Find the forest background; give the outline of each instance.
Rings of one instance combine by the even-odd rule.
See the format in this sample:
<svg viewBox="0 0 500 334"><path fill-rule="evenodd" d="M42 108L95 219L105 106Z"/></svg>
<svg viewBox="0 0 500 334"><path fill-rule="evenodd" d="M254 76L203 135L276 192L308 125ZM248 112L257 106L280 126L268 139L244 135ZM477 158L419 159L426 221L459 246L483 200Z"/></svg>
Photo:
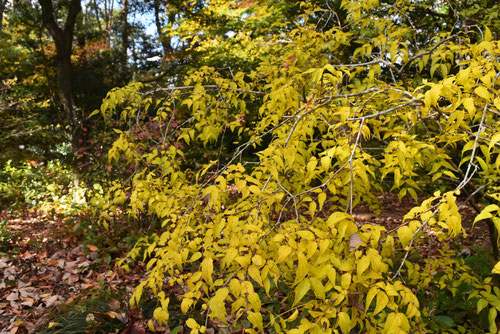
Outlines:
<svg viewBox="0 0 500 334"><path fill-rule="evenodd" d="M0 204L2 210L0 228L0 328L7 333L37 332L50 333L243 333L429 333L497 333L500 325L498 241L500 226L500 6L495 0L226 1L0 0Z"/></svg>

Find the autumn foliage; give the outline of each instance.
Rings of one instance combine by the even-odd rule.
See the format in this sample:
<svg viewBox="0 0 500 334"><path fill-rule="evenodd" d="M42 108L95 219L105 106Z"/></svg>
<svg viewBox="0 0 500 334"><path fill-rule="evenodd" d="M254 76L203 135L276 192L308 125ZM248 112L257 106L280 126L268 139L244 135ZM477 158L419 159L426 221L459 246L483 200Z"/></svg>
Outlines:
<svg viewBox="0 0 500 334"><path fill-rule="evenodd" d="M136 83L111 91L97 112L107 120L120 120L116 140L108 153L109 161L130 174L111 185L107 194L92 200L104 226L122 212L132 217L147 215L158 222L156 233L139 241L120 265L127 269L136 261L146 262L149 273L132 294L131 305L138 305L151 294L159 301L149 327L168 326L179 321L170 314L184 314L185 324L194 333L224 327L231 331L291 333L399 333L435 331L439 322L421 291L435 288L473 303L476 313L486 316L486 328L496 333L497 313L500 309L500 293L491 276L481 281L452 247L467 235L462 225L461 209L471 198L479 210L475 222L500 228L500 126L500 43L487 27L480 27L480 34L446 30L423 39L411 24L401 24L402 15L411 9L411 2L402 1L391 7L374 1L342 1L343 21L324 29L318 18L329 11L302 2L303 13L280 34L266 33L253 39L241 32L233 37L246 41L238 52L254 52L252 63L234 72L207 66L197 67L178 84L161 87ZM395 191L400 199L410 196L415 202L396 230L355 220L352 213L362 204L377 214L381 207L376 194ZM234 8L234 15L248 21L258 19L258 15L242 15L256 5L248 1ZM466 319L447 328L462 333L472 331L472 319ZM212 38L201 39L197 47L214 53ZM418 251L423 246L439 248L438 256Z"/></svg>

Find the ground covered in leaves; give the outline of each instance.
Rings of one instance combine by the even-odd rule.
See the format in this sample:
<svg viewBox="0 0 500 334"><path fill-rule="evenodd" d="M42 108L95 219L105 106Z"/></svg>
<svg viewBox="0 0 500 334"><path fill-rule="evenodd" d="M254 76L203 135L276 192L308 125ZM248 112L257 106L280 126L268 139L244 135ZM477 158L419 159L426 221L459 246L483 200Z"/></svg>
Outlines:
<svg viewBox="0 0 500 334"><path fill-rule="evenodd" d="M144 333L148 330L143 310L130 310L127 305L129 296L144 274L144 267L137 265L128 273L114 266L117 259L125 254L125 249L115 249L112 256L102 248L100 244L91 240L83 241L81 230L97 228L91 225L91 217L66 217L55 214L49 215L34 211L26 210L21 212L0 212L0 219L3 223L0 232L0 333ZM396 196L379 196L383 210L378 217L361 206L354 215L359 225L367 223L384 225L388 230L397 228L401 223L403 216L415 204L409 198L399 202ZM472 228L474 212L466 206L462 218L468 236L459 242L458 252L471 253L479 245L489 248L487 228L479 223ZM428 249L422 251L435 251L434 245L428 245ZM82 226L82 221L88 221L90 225Z"/></svg>
<svg viewBox="0 0 500 334"><path fill-rule="evenodd" d="M91 331L93 326L102 327L100 323L114 323L115 328L122 329L135 326L131 322L133 315L127 307L127 300L134 286L140 281L142 268L138 266L129 274L114 266L114 260L109 259L109 255L104 255L97 246L90 244L83 244L78 240L75 225L81 216L69 219L54 215L49 216L38 212L26 211L10 213L2 212L0 218L4 223L2 230L2 248L0 254L0 333L32 333L45 332L58 332L58 328L64 327L63 333L68 333L71 327L75 327L73 332L83 333ZM61 322L57 314L64 312L68 313L65 307L78 311L68 320L74 324ZM95 310L85 310L88 306Z"/></svg>

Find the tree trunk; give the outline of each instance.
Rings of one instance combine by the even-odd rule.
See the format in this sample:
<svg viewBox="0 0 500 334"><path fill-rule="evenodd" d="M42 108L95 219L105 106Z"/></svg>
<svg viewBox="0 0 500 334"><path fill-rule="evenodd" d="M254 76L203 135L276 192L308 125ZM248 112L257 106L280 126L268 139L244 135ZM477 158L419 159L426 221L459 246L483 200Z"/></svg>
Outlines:
<svg viewBox="0 0 500 334"><path fill-rule="evenodd" d="M72 81L72 70L71 59L73 38L73 34L77 16L81 10L81 5L80 0L73 0L69 3L68 14L63 28L61 29L56 22L52 0L39 0L42 10L42 18L44 26L47 28L54 41L56 50L57 88L62 111L69 123L73 148L75 152L84 145L83 134L82 130L83 126L83 114L75 109L74 97Z"/></svg>
<svg viewBox="0 0 500 334"><path fill-rule="evenodd" d="M160 0L154 0L153 3L155 19L155 24L160 44L162 45L162 52L163 60L166 60L169 54L171 54L173 50L171 44L171 38L169 37L162 36L162 29L164 25L164 21L161 18ZM169 14L169 24L171 21L172 15L175 20L175 15Z"/></svg>
<svg viewBox="0 0 500 334"><path fill-rule="evenodd" d="M128 73L128 54L127 54L129 46L129 35L128 12L128 0L122 0L122 42L122 74L125 79Z"/></svg>

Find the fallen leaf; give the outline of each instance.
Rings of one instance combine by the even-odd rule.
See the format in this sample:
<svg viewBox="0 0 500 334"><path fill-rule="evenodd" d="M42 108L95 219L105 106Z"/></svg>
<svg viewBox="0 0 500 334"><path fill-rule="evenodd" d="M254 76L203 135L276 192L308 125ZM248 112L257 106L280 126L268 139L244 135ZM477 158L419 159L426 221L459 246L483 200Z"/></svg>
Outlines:
<svg viewBox="0 0 500 334"><path fill-rule="evenodd" d="M44 301L47 308L51 307L60 303L61 299L62 300L64 299L60 296L58 295L54 295L49 297Z"/></svg>
<svg viewBox="0 0 500 334"><path fill-rule="evenodd" d="M361 244L363 244L363 242L357 233L353 233L355 234L352 234L349 240L349 244L350 250L351 252L356 250L357 246Z"/></svg>
<svg viewBox="0 0 500 334"><path fill-rule="evenodd" d="M24 301L20 304L22 305L30 307L34 305L35 301L35 299L33 298L26 297L24 298L20 298Z"/></svg>
<svg viewBox="0 0 500 334"><path fill-rule="evenodd" d="M87 247L90 251L94 252L98 250L99 248L93 245L87 245Z"/></svg>
<svg viewBox="0 0 500 334"><path fill-rule="evenodd" d="M104 313L109 316L109 317L113 319L116 318L117 318L118 314L116 312L112 311L109 311Z"/></svg>
<svg viewBox="0 0 500 334"><path fill-rule="evenodd" d="M121 304L118 300L114 298L110 298L109 305L113 310L119 310L121 308Z"/></svg>
<svg viewBox="0 0 500 334"><path fill-rule="evenodd" d="M144 328L139 327L135 325L128 327L120 334L145 334L146 332Z"/></svg>
<svg viewBox="0 0 500 334"><path fill-rule="evenodd" d="M19 300L19 298L18 293L14 292L10 293L6 298L7 301L15 301Z"/></svg>

